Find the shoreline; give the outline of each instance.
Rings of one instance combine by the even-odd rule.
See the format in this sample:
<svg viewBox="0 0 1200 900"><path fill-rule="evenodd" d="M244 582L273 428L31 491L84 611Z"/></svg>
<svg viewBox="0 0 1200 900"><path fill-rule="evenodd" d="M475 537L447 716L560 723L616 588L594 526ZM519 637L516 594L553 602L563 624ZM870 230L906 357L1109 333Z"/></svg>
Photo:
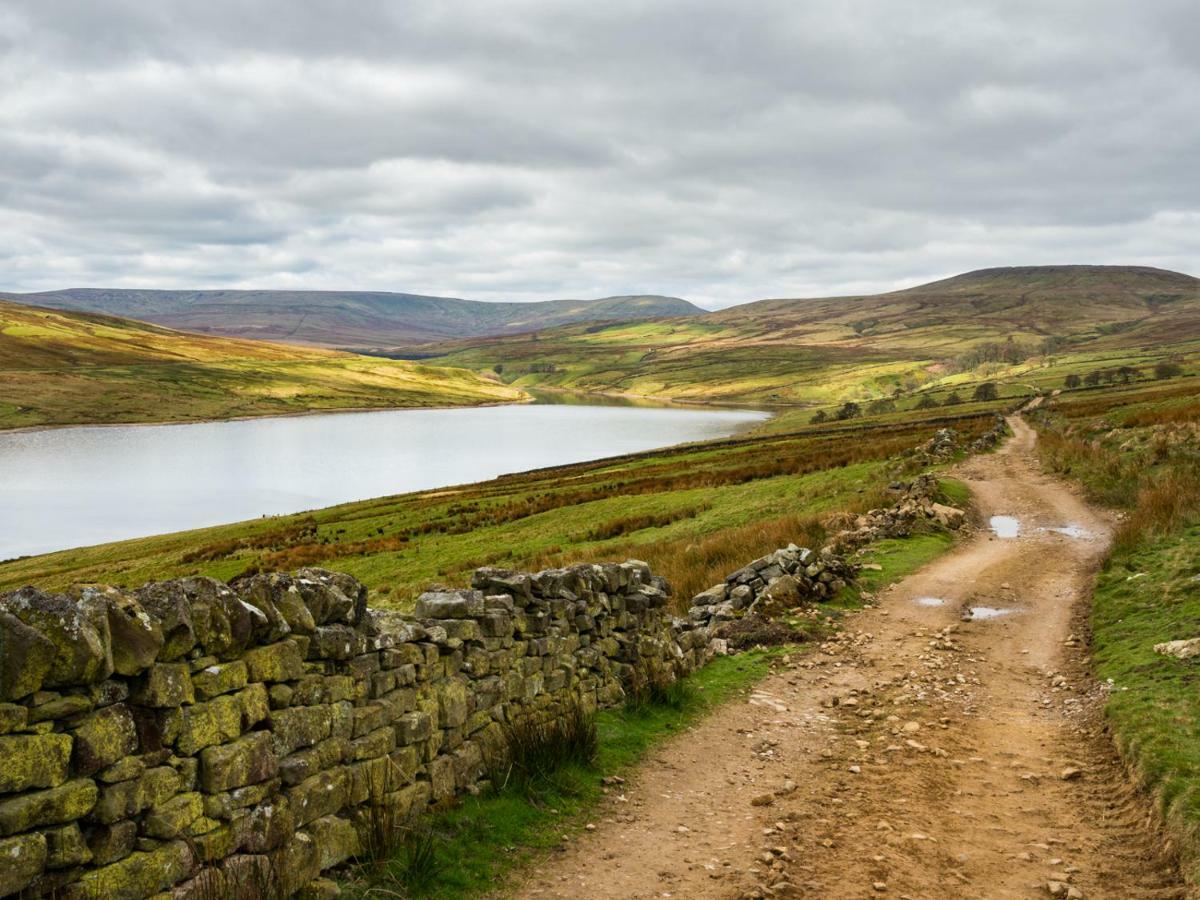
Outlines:
<svg viewBox="0 0 1200 900"><path fill-rule="evenodd" d="M629 406L637 408L640 402L645 404L644 408L683 408L750 410L768 413L771 420L785 407L769 408L752 404L700 401L660 400L641 395L610 392L582 392L558 388L522 389L526 395L524 399L451 405L346 407L290 411L220 417L208 417L180 420L159 420L120 422L89 422L45 424L9 427L0 426L0 435L83 428L116 428L180 426L302 417L336 414L471 409L523 405L538 405L538 393L574 397L630 401ZM601 405L583 402L576 404L547 403L541 405Z"/></svg>
<svg viewBox="0 0 1200 900"><path fill-rule="evenodd" d="M116 428L181 426L303 417L329 414L468 409L531 404L537 402L531 395L525 399L453 405L351 407L301 410L289 412L273 412L260 415L242 415L226 417L209 417L181 420L155 420L147 421L44 424L12 427L0 427L0 437L7 434L80 428Z"/></svg>

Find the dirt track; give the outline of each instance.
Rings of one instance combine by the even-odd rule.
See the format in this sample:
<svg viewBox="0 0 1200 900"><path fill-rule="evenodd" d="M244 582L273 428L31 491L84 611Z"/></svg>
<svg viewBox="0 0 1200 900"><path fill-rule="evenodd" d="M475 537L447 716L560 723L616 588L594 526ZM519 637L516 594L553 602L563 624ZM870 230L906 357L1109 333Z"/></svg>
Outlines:
<svg viewBox="0 0 1200 900"><path fill-rule="evenodd" d="M749 701L731 705L662 748L596 816L596 830L574 842L523 885L520 896L565 898L778 896L823 898L904 897L919 898L1188 897L1169 847L1124 777L1098 714L1105 690L1087 678L1084 628L1092 574L1109 538L1110 524L1064 486L1040 473L1032 453L1035 435L1021 420L1012 421L1016 436L995 454L968 460L956 474L971 485L981 516L1008 515L1020 520L1019 537L997 538L986 528L938 561L884 593L877 605L853 616L842 639L816 653L798 655L761 684ZM963 620L965 606L1008 610L996 618ZM1083 529L1079 537L1045 530L1070 525ZM921 605L920 598L942 599L942 605Z"/></svg>

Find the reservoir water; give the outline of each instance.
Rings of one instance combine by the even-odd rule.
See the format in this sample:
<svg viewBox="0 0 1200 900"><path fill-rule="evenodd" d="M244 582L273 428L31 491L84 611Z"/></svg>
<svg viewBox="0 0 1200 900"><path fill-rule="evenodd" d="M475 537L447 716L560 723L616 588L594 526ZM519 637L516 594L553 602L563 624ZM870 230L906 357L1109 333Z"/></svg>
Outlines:
<svg viewBox="0 0 1200 900"><path fill-rule="evenodd" d="M195 424L83 427L0 433L0 559L317 508L338 503L485 480L499 475L728 436L768 417L760 411L591 405L534 405L344 413Z"/></svg>

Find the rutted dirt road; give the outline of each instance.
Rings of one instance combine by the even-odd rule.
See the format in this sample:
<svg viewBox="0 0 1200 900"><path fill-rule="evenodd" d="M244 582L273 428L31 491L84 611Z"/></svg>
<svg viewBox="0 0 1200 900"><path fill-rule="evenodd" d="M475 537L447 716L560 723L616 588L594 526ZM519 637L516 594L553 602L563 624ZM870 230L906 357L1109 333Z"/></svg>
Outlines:
<svg viewBox="0 0 1200 900"><path fill-rule="evenodd" d="M1185 897L1169 845L1124 777L1098 713L1105 689L1086 676L1085 624L1091 577L1109 539L1110 524L1060 483L1042 474L1033 455L1035 433L1016 418L1014 438L995 454L969 459L955 474L970 484L983 517L1012 516L1020 524L1017 537L1003 538L985 528L944 557L884 593L877 605L851 617L842 638L816 652L796 655L761 684L749 701L732 704L666 745L597 813L595 830L574 842L522 887L521 896L563 898L768 896L830 898Z"/></svg>

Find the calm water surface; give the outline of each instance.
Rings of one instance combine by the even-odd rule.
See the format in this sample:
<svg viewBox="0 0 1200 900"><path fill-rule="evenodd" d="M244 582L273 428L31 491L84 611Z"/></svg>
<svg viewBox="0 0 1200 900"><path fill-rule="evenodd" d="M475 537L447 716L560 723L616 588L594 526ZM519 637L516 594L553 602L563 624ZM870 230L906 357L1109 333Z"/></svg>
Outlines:
<svg viewBox="0 0 1200 900"><path fill-rule="evenodd" d="M518 405L486 408L349 413L183 425L84 427L0 434L0 559L316 508L343 502L478 481L503 474L726 436L768 417L757 411L675 409L572 405Z"/></svg>

